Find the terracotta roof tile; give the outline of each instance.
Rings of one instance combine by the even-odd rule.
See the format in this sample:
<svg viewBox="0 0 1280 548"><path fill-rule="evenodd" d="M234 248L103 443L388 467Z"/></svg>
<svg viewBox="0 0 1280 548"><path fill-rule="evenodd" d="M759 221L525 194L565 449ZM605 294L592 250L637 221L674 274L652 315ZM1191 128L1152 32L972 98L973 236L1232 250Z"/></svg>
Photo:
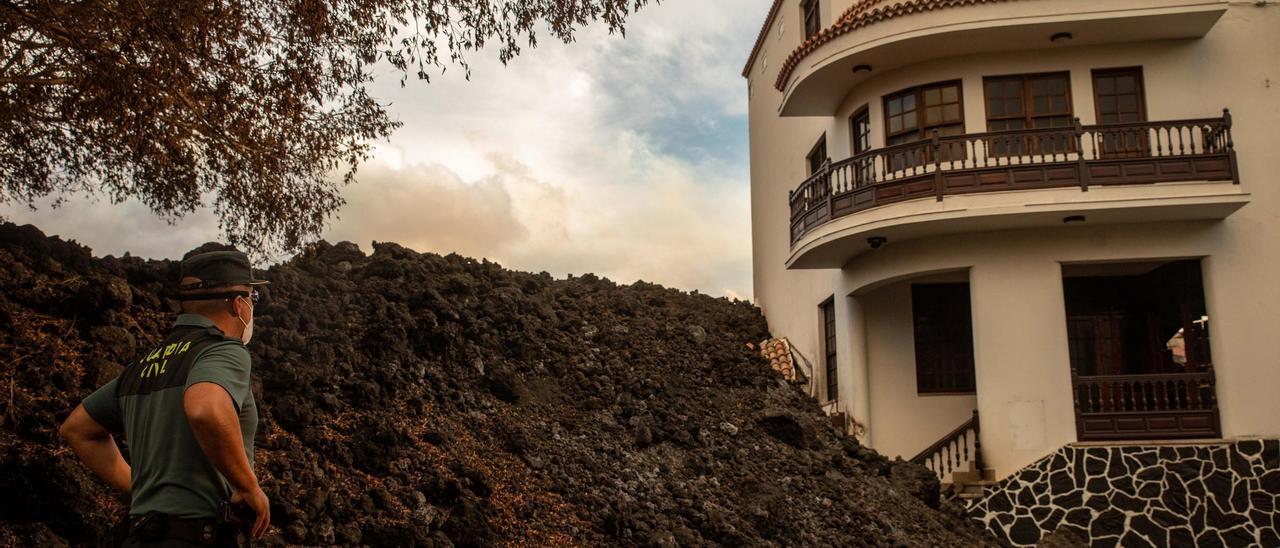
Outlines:
<svg viewBox="0 0 1280 548"><path fill-rule="evenodd" d="M780 91L784 90L787 82L801 60L821 46L840 36L875 23L910 14L955 7L1010 1L1003 0L859 0L831 25L805 41L786 58L781 67L775 86ZM778 5L775 1L775 12Z"/></svg>

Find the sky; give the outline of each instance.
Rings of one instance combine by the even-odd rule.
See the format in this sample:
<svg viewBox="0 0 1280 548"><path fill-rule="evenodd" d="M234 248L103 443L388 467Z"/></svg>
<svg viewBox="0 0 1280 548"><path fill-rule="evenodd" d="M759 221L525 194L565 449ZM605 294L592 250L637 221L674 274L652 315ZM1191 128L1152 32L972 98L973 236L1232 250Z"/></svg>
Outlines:
<svg viewBox="0 0 1280 548"><path fill-rule="evenodd" d="M769 6L769 0L664 0L630 16L625 39L596 24L579 31L576 43L564 45L547 36L504 67L493 52L470 53L470 81L457 69L400 87L398 72L383 70L370 90L404 126L375 148L373 159L360 167L357 183L344 188L345 205L321 236L331 242L350 240L369 253L371 241L392 241L419 251L484 257L510 268L563 276L591 272L623 284L641 280L728 298L752 298L746 81L739 74ZM91 246L95 254L174 258L220 235L211 209L200 210L170 226L135 200L115 205L105 198L69 195L61 207L51 208L52 197L31 210L24 204L0 204L0 217Z"/></svg>

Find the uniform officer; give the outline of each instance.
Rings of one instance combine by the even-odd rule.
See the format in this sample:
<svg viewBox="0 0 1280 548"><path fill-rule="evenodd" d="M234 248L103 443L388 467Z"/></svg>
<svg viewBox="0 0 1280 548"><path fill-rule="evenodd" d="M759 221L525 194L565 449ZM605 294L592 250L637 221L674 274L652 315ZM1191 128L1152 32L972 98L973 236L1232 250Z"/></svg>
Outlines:
<svg viewBox="0 0 1280 548"><path fill-rule="evenodd" d="M114 533L116 542L125 546L238 546L242 529L258 539L269 527L269 504L253 470L253 441L258 421L257 406L250 388L250 355L246 348L253 334L253 309L260 297L257 288L270 282L255 279L246 254L236 251L213 251L190 256L182 262L179 294L183 312L163 341L129 366L116 378L87 397L68 417L59 430L81 460L110 486L131 496L129 517ZM125 462L114 441L112 433L122 433L129 447L132 462ZM251 513L241 512L243 527L237 526L232 507L252 509Z"/></svg>

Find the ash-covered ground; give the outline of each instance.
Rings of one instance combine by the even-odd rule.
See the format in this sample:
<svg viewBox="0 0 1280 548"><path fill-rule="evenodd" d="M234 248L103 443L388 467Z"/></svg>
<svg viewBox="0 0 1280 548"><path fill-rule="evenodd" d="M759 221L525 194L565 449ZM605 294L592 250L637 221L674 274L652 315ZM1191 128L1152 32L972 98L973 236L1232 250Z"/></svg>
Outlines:
<svg viewBox="0 0 1280 548"><path fill-rule="evenodd" d="M620 285L591 275L566 279L508 270L488 261L420 253L389 243L377 243L368 257L351 243L320 243L264 274L272 282L267 300L255 311L254 384L262 419L257 440L257 472L272 502L273 529L266 544L427 546L552 545L697 546L977 546L993 542L968 521L937 506L937 483L924 468L888 460L833 431L813 401L781 379L748 344L768 338L765 320L753 305L645 284ZM36 227L0 224L0 528L0 545L79 545L93 541L124 508L125 501L93 478L56 434L57 425L81 399L160 339L176 308L168 293L177 277L178 262L92 256L89 248L43 235Z"/></svg>

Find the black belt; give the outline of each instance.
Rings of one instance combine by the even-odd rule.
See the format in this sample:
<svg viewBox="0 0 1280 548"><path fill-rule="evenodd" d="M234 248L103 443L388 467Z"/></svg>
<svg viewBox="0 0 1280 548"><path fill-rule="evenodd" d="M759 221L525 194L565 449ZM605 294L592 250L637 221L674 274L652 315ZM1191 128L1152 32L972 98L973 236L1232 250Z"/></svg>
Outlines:
<svg viewBox="0 0 1280 548"><path fill-rule="evenodd" d="M128 521L128 537L149 542L165 540L176 540L212 546L216 543L226 543L230 541L234 546L237 527L233 524L226 523L214 518L179 518L156 512L150 512L144 515L131 517Z"/></svg>

